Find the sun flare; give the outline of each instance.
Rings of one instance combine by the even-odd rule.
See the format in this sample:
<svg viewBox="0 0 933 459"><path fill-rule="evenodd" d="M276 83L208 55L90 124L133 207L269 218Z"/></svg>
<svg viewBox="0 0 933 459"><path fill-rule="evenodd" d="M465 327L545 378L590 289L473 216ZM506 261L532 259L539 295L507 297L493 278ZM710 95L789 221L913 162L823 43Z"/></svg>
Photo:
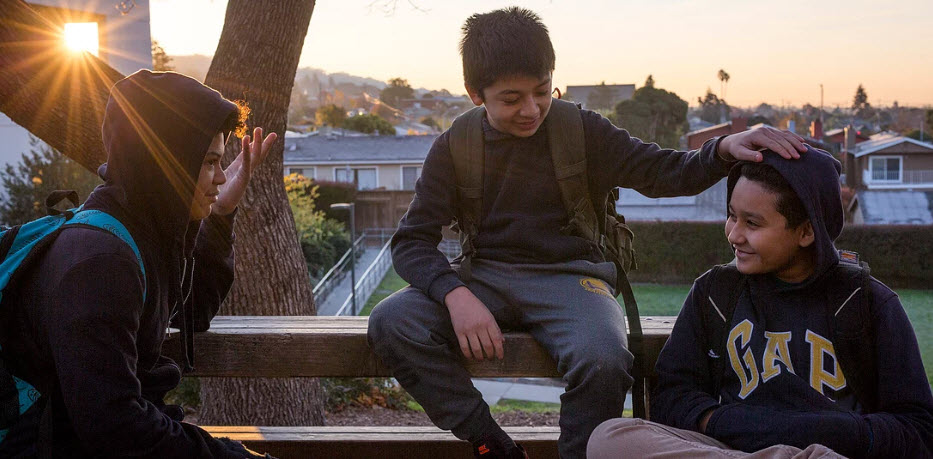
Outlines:
<svg viewBox="0 0 933 459"><path fill-rule="evenodd" d="M74 52L79 52L86 51L98 57L99 47L98 24L94 22L87 22L85 23L66 23L64 26L64 37L65 45Z"/></svg>

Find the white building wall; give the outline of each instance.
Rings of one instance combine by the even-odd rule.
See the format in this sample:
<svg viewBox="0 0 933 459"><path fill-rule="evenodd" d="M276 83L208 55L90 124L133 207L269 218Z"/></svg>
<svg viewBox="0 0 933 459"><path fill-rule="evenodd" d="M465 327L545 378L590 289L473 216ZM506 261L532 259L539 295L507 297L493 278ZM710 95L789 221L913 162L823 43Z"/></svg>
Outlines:
<svg viewBox="0 0 933 459"><path fill-rule="evenodd" d="M149 0L138 0L122 2L118 0L30 0L26 3L90 12L106 16L105 24L98 26L102 45L107 48L101 50L100 57L112 67L124 74L130 74L142 68L152 69ZM4 168L5 164L18 162L22 154L29 151L29 132L12 121L9 117L0 112L0 135L4 140L0 145L0 171ZM116 6L122 3L127 14L123 14ZM0 198L5 190L0 189Z"/></svg>

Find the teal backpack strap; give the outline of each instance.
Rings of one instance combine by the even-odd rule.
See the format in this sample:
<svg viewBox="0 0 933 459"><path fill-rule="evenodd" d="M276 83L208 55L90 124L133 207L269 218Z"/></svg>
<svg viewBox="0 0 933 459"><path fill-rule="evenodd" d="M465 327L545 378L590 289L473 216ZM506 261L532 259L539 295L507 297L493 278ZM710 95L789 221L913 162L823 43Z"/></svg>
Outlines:
<svg viewBox="0 0 933 459"><path fill-rule="evenodd" d="M485 108L476 107L457 117L453 122L450 129L449 145L455 172L458 206L456 229L460 235L462 257L459 273L462 282L468 282L471 278L471 261L476 251L474 243L480 224L482 213L483 176L484 170L484 150L482 121L485 116Z"/></svg>
<svg viewBox="0 0 933 459"><path fill-rule="evenodd" d="M112 216L100 210L83 210L79 207L72 218L65 223L63 227L79 225L84 225L98 228L106 231L116 236L127 244L131 249L135 255L144 279L143 302L145 302L147 295L147 286L145 281L146 275L145 267L138 247L128 230L121 222Z"/></svg>

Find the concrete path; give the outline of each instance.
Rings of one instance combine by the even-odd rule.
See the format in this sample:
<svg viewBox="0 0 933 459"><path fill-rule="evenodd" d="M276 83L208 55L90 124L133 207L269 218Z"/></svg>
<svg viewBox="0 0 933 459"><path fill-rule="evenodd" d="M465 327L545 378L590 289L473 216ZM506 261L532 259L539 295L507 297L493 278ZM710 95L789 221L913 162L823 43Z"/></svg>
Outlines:
<svg viewBox="0 0 933 459"><path fill-rule="evenodd" d="M331 315L335 315L339 309L351 294L351 277L349 265L344 277L336 287L332 290L323 303L317 304L317 314L321 316ZM365 249L356 263L356 271L357 281L373 262L381 250L381 246L377 247L371 247L364 245L360 247ZM358 298L358 310L361 310L365 304L365 299Z"/></svg>
<svg viewBox="0 0 933 459"><path fill-rule="evenodd" d="M473 379L474 386L483 394L484 401L491 406L505 399L560 404L560 396L564 393L562 380L547 378L517 378L511 379L503 378L501 379ZM633 409L631 395L627 394L624 409Z"/></svg>

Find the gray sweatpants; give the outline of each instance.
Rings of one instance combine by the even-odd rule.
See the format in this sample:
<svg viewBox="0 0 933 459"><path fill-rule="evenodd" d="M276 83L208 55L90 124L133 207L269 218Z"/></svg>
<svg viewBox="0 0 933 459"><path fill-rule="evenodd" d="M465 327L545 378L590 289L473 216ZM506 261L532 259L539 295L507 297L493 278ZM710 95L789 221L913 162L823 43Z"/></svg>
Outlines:
<svg viewBox="0 0 933 459"><path fill-rule="evenodd" d="M621 416L626 392L634 382L630 374L633 358L628 350L623 311L614 297L615 266L611 263L572 262L556 264L532 264L516 265L484 260L473 260L472 278L467 286L488 308L503 330L526 330L545 348L555 361L566 385L561 401L559 450L562 458L583 458L590 433L603 421ZM431 420L440 428L452 431L458 438L476 442L493 421L488 408L463 365L464 360L446 308L418 289L407 287L377 304L370 317L368 334L370 346L399 382L424 408Z"/></svg>
<svg viewBox="0 0 933 459"><path fill-rule="evenodd" d="M697 432L675 428L637 418L620 418L603 422L593 433L589 442L587 453L588 459L649 458L719 459L724 458L760 459L840 459L845 457L822 445L814 444L802 450L788 445L776 445L751 453L735 450L715 439Z"/></svg>

